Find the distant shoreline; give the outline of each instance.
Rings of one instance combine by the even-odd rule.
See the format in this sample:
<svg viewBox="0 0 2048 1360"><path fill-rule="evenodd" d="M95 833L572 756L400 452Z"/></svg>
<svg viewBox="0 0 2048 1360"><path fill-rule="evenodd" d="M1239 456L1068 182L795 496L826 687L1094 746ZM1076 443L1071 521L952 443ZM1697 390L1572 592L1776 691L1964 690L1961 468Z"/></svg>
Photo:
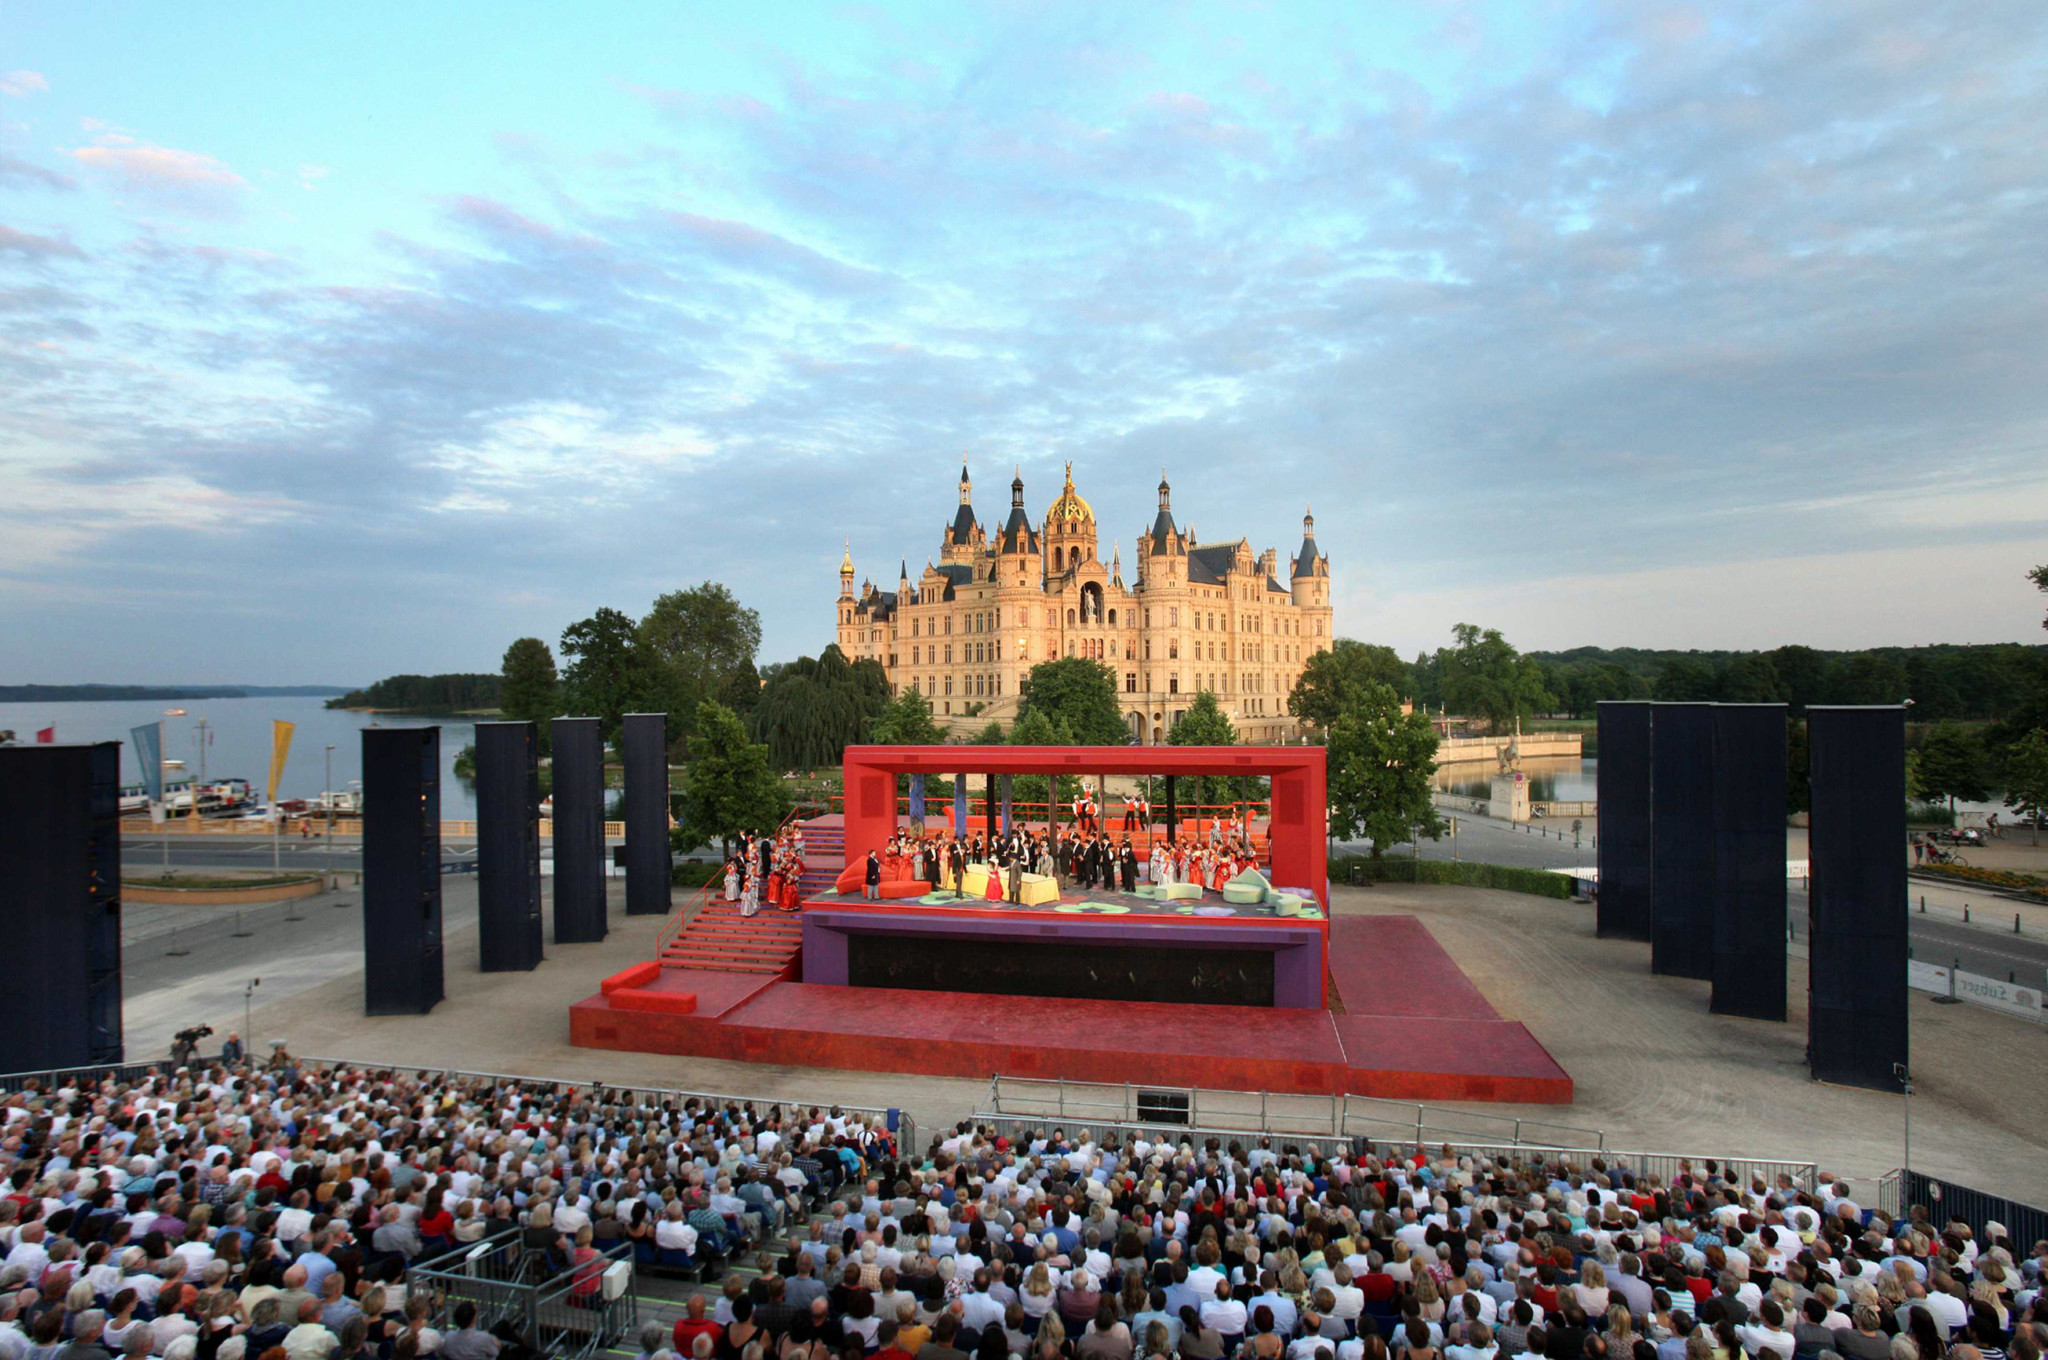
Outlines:
<svg viewBox="0 0 2048 1360"><path fill-rule="evenodd" d="M283 697L329 697L349 693L344 686L252 686L244 685L144 686L103 684L59 685L31 685L0 686L0 703L44 703L165 701Z"/></svg>
<svg viewBox="0 0 2048 1360"><path fill-rule="evenodd" d="M469 709L437 708L433 707L411 708L344 705L328 704L327 708L333 711L415 717L490 718L498 715L503 711L495 708Z"/></svg>

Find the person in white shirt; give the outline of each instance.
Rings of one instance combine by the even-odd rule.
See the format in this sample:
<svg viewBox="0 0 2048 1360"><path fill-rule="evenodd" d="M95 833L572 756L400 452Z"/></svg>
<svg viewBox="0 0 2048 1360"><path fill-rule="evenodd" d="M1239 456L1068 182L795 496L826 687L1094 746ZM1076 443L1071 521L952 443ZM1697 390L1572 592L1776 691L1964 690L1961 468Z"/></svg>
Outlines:
<svg viewBox="0 0 2048 1360"><path fill-rule="evenodd" d="M1444 1352L1446 1360L1495 1360L1499 1348L1494 1344L1490 1329L1483 1324L1475 1324L1468 1328L1467 1339L1464 1344L1447 1347Z"/></svg>
<svg viewBox="0 0 2048 1360"><path fill-rule="evenodd" d="M1784 1326L1784 1313L1775 1299L1764 1299L1759 1310L1760 1322L1743 1324L1735 1330L1744 1350L1759 1360L1768 1360L1766 1352L1774 1353L1781 1360L1792 1360L1796 1349L1794 1337Z"/></svg>
<svg viewBox="0 0 2048 1360"><path fill-rule="evenodd" d="M686 1222L680 1201L670 1203L664 1215L656 1224L655 1235L657 1247L664 1250L679 1250L693 1254L697 1241L697 1231Z"/></svg>

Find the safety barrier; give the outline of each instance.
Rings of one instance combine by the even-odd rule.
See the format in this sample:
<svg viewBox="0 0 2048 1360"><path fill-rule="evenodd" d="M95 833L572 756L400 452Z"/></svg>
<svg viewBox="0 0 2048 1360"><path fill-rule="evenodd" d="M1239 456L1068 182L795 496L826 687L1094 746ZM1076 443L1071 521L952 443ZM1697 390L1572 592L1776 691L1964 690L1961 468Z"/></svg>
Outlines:
<svg viewBox="0 0 2048 1360"><path fill-rule="evenodd" d="M2048 1239L2048 1210L1993 1194L1933 1178L1918 1171L1893 1170L1880 1181L1877 1207L1893 1218L1907 1217L1911 1207L1926 1208L1929 1221L1938 1229L1956 1218L1968 1224L1979 1243L1983 1242L1987 1222L2001 1223L2020 1255L2029 1254L2035 1244Z"/></svg>
<svg viewBox="0 0 2048 1360"><path fill-rule="evenodd" d="M549 1271L542 1255L522 1248L522 1229L514 1228L407 1269L408 1295L434 1300L430 1323L444 1332L451 1327L455 1306L466 1301L477 1309L476 1326L485 1330L508 1324L532 1347L549 1356L589 1357L629 1340L638 1325L638 1299L630 1242L623 1242L579 1267Z"/></svg>

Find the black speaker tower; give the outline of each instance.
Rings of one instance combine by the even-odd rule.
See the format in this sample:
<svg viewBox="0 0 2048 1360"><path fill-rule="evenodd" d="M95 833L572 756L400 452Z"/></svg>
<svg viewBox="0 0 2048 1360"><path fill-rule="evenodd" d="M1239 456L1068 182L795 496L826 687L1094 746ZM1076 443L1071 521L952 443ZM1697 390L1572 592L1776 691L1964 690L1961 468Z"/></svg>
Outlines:
<svg viewBox="0 0 2048 1360"><path fill-rule="evenodd" d="M543 960L543 935L538 814L539 789L537 728L533 722L481 722L475 727L478 848L480 971L531 971Z"/></svg>
<svg viewBox="0 0 2048 1360"><path fill-rule="evenodd" d="M1715 887L1711 1010L1716 1013L1773 1021L1786 1020L1787 944L1785 853L1787 773L1786 705L1780 704L1716 705L1715 711L1713 778Z"/></svg>
<svg viewBox="0 0 2048 1360"><path fill-rule="evenodd" d="M1656 703L1651 710L1651 771L1652 863L1651 972L1703 980L1712 976L1715 878L1713 808L1713 766L1714 706L1708 703Z"/></svg>
<svg viewBox="0 0 2048 1360"><path fill-rule="evenodd" d="M623 813L625 823L626 911L628 915L667 914L671 907L672 862L668 826L668 782L666 714L625 714L622 739L622 759L625 780Z"/></svg>
<svg viewBox="0 0 2048 1360"><path fill-rule="evenodd" d="M365 947L365 1014L370 1015L426 1014L445 996L442 948L439 762L439 727L366 728L362 734L363 802L363 912Z"/></svg>
<svg viewBox="0 0 2048 1360"><path fill-rule="evenodd" d="M1598 872L1596 932L1599 937L1648 941L1651 937L1653 847L1651 829L1651 704L1646 701L1603 701L1597 705L1597 858Z"/></svg>
<svg viewBox="0 0 2048 1360"><path fill-rule="evenodd" d="M603 745L600 721L595 718L556 718L551 723L554 887L554 941L559 944L601 942L608 930L605 884L602 790Z"/></svg>
<svg viewBox="0 0 2048 1360"><path fill-rule="evenodd" d="M1908 1062L1908 941L1903 706L1817 707L1808 709L1811 800L1810 858L1812 931L1810 941L1809 1062L1817 1080L1888 1091L1902 1090L1898 1071Z"/></svg>
<svg viewBox="0 0 2048 1360"><path fill-rule="evenodd" d="M0 746L0 920L21 972L0 990L0 1060L8 1071L52 1070L121 1063L123 1056L120 918L119 744L85 744Z"/></svg>

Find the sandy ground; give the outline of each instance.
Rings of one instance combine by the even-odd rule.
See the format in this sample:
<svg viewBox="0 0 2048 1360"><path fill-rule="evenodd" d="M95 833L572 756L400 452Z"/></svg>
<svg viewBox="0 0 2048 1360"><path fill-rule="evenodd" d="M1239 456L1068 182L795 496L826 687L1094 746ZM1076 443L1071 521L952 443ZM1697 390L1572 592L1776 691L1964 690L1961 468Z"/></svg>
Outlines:
<svg viewBox="0 0 2048 1360"><path fill-rule="evenodd" d="M1803 951L1793 951L1789 1023L1779 1025L1709 1016L1707 983L1650 976L1647 945L1595 939L1590 906L1477 889L1383 886L1335 890L1335 910L1346 914L1413 913L1449 949L1503 1015L1523 1021L1576 1080L1573 1107L1469 1106L1471 1111L1562 1121L1604 1131L1609 1147L1712 1155L1814 1159L1863 1187L1900 1162L1904 1103L1898 1096L1817 1085L1804 1068L1806 978ZM625 916L614 884L611 934L603 944L548 947L546 962L532 974L477 973L472 902L450 902L445 1000L427 1017L363 1017L356 912L309 912L310 921L266 928L237 949L274 955L265 967L290 994L259 990L253 1028L259 1042L282 1037L300 1054L558 1077L669 1085L692 1090L902 1107L927 1131L968 1115L986 1096L986 1081L906 1075L891 1076L582 1050L567 1044L567 1009L608 973L650 956L661 919ZM1984 1189L2048 1204L2048 1070L2041 1061L2048 1030L1978 1008L1938 1006L1915 994L1913 1140L1916 1167ZM220 958L217 945L160 966L180 973L129 995L131 1051L141 1053L135 1019L208 1018L220 1028L241 1028L241 974L264 962L259 957Z"/></svg>

